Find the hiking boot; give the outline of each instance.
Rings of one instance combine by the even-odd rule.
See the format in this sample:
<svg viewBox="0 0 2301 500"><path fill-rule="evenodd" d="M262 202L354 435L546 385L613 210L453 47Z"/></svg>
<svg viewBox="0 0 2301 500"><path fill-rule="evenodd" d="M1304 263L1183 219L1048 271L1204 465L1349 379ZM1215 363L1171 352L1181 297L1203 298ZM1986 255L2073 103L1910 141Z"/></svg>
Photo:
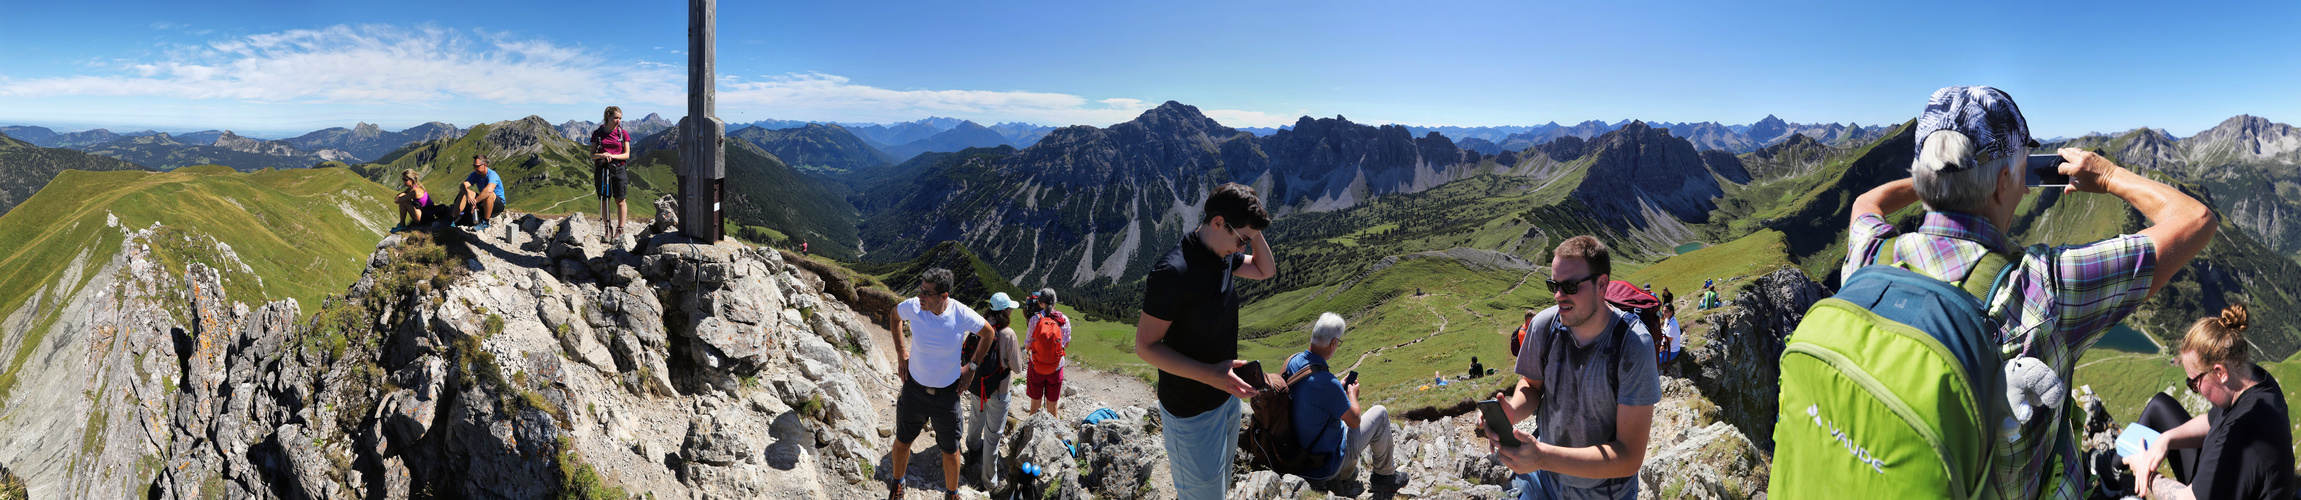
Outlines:
<svg viewBox="0 0 2301 500"><path fill-rule="evenodd" d="M408 225L402 224L401 225L397 225L390 229L389 233L398 233L406 230Z"/></svg>
<svg viewBox="0 0 2301 500"><path fill-rule="evenodd" d="M1410 480L1404 472L1393 474L1373 474L1370 479L1369 489L1378 492L1395 492L1407 485Z"/></svg>

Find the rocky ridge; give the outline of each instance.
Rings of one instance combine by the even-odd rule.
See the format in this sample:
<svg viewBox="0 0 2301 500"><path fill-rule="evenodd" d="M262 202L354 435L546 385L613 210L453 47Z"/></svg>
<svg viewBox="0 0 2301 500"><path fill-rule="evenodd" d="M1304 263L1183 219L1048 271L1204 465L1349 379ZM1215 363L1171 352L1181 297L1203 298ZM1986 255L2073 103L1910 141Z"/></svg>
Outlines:
<svg viewBox="0 0 2301 500"><path fill-rule="evenodd" d="M122 251L72 303L90 338L59 342L83 352L62 360L91 369L39 371L88 378L89 393L46 415L89 420L86 432L26 434L46 426L17 425L4 438L14 450L42 450L46 459L12 453L6 466L29 477L35 496L198 498L401 498L438 495L519 499L606 488L664 496L860 498L878 496L868 478L886 445L875 395L893 393L890 359L846 303L824 292L822 279L777 251L731 244L703 245L653 231L612 244L600 243L594 221L526 217L491 232L402 233L380 242L366 273L342 295L313 306L286 300L250 306L227 297L232 271L194 262L178 269L143 250L162 227L129 232Z"/></svg>

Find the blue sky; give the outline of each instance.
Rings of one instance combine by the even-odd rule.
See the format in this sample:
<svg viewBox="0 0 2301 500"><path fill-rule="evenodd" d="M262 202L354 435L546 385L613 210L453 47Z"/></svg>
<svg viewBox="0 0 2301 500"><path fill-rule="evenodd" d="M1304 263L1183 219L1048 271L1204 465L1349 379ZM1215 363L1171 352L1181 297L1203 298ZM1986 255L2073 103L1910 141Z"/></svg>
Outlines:
<svg viewBox="0 0 2301 500"><path fill-rule="evenodd" d="M1169 99L1192 104L1229 126L1275 126L1302 116L1345 116L1359 122L1481 126L1629 119L1750 123L1770 113L1794 122L1891 123L1914 117L1929 91L1946 85L1993 84L2014 94L2040 137L2156 126L2186 137L2239 113L2301 123L2301 2L1937 2L1154 2L1013 1L1007 2L725 2L720 6L719 116L733 123L769 119L893 122L940 115L993 122L1109 125ZM685 2L11 2L0 29L0 122L83 128L189 130L223 128L272 137L365 120L394 130L436 119L463 126L535 114L551 120L592 119L607 104L674 117L684 112Z"/></svg>

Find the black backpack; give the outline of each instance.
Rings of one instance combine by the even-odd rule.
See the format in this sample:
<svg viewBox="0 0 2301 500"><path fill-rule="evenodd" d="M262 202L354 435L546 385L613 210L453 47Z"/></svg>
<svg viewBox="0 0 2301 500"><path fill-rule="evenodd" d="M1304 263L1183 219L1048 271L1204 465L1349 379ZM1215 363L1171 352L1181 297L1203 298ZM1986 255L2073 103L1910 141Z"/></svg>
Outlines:
<svg viewBox="0 0 2301 500"><path fill-rule="evenodd" d="M1005 365L1003 354L997 350L996 342L984 346L979 333L970 333L966 339L962 351L971 357L978 347L992 349L992 352L984 353L976 371L975 379L966 386L966 392L982 397L993 393L1010 383L1012 370Z"/></svg>
<svg viewBox="0 0 2301 500"><path fill-rule="evenodd" d="M1292 421L1293 402L1291 388L1314 372L1328 372L1328 367L1323 364L1311 364L1290 377L1255 395L1250 401L1253 414L1239 440L1240 449L1247 453L1250 467L1284 474L1299 475L1322 468L1330 458L1328 455L1311 453L1297 440Z"/></svg>

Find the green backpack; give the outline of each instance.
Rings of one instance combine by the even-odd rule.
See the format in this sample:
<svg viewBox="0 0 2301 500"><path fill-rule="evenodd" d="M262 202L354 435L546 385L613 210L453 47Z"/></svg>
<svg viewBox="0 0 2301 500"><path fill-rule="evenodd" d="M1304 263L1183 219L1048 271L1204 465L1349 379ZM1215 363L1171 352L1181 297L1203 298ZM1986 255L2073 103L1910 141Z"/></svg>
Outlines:
<svg viewBox="0 0 2301 500"><path fill-rule="evenodd" d="M1980 297L1988 297L2012 269L2010 256L1993 253L1983 258L1968 275L1952 283L1914 271L1904 264L1867 266L1850 275L1837 295L1814 304L1789 338L1780 359L1779 416L1774 432L1775 452L1768 494L1769 499L1849 498L1871 500L1895 498L1966 499L1996 498L1991 475L1998 426L2010 415L1993 327ZM1895 263L1890 243L1880 262Z"/></svg>

